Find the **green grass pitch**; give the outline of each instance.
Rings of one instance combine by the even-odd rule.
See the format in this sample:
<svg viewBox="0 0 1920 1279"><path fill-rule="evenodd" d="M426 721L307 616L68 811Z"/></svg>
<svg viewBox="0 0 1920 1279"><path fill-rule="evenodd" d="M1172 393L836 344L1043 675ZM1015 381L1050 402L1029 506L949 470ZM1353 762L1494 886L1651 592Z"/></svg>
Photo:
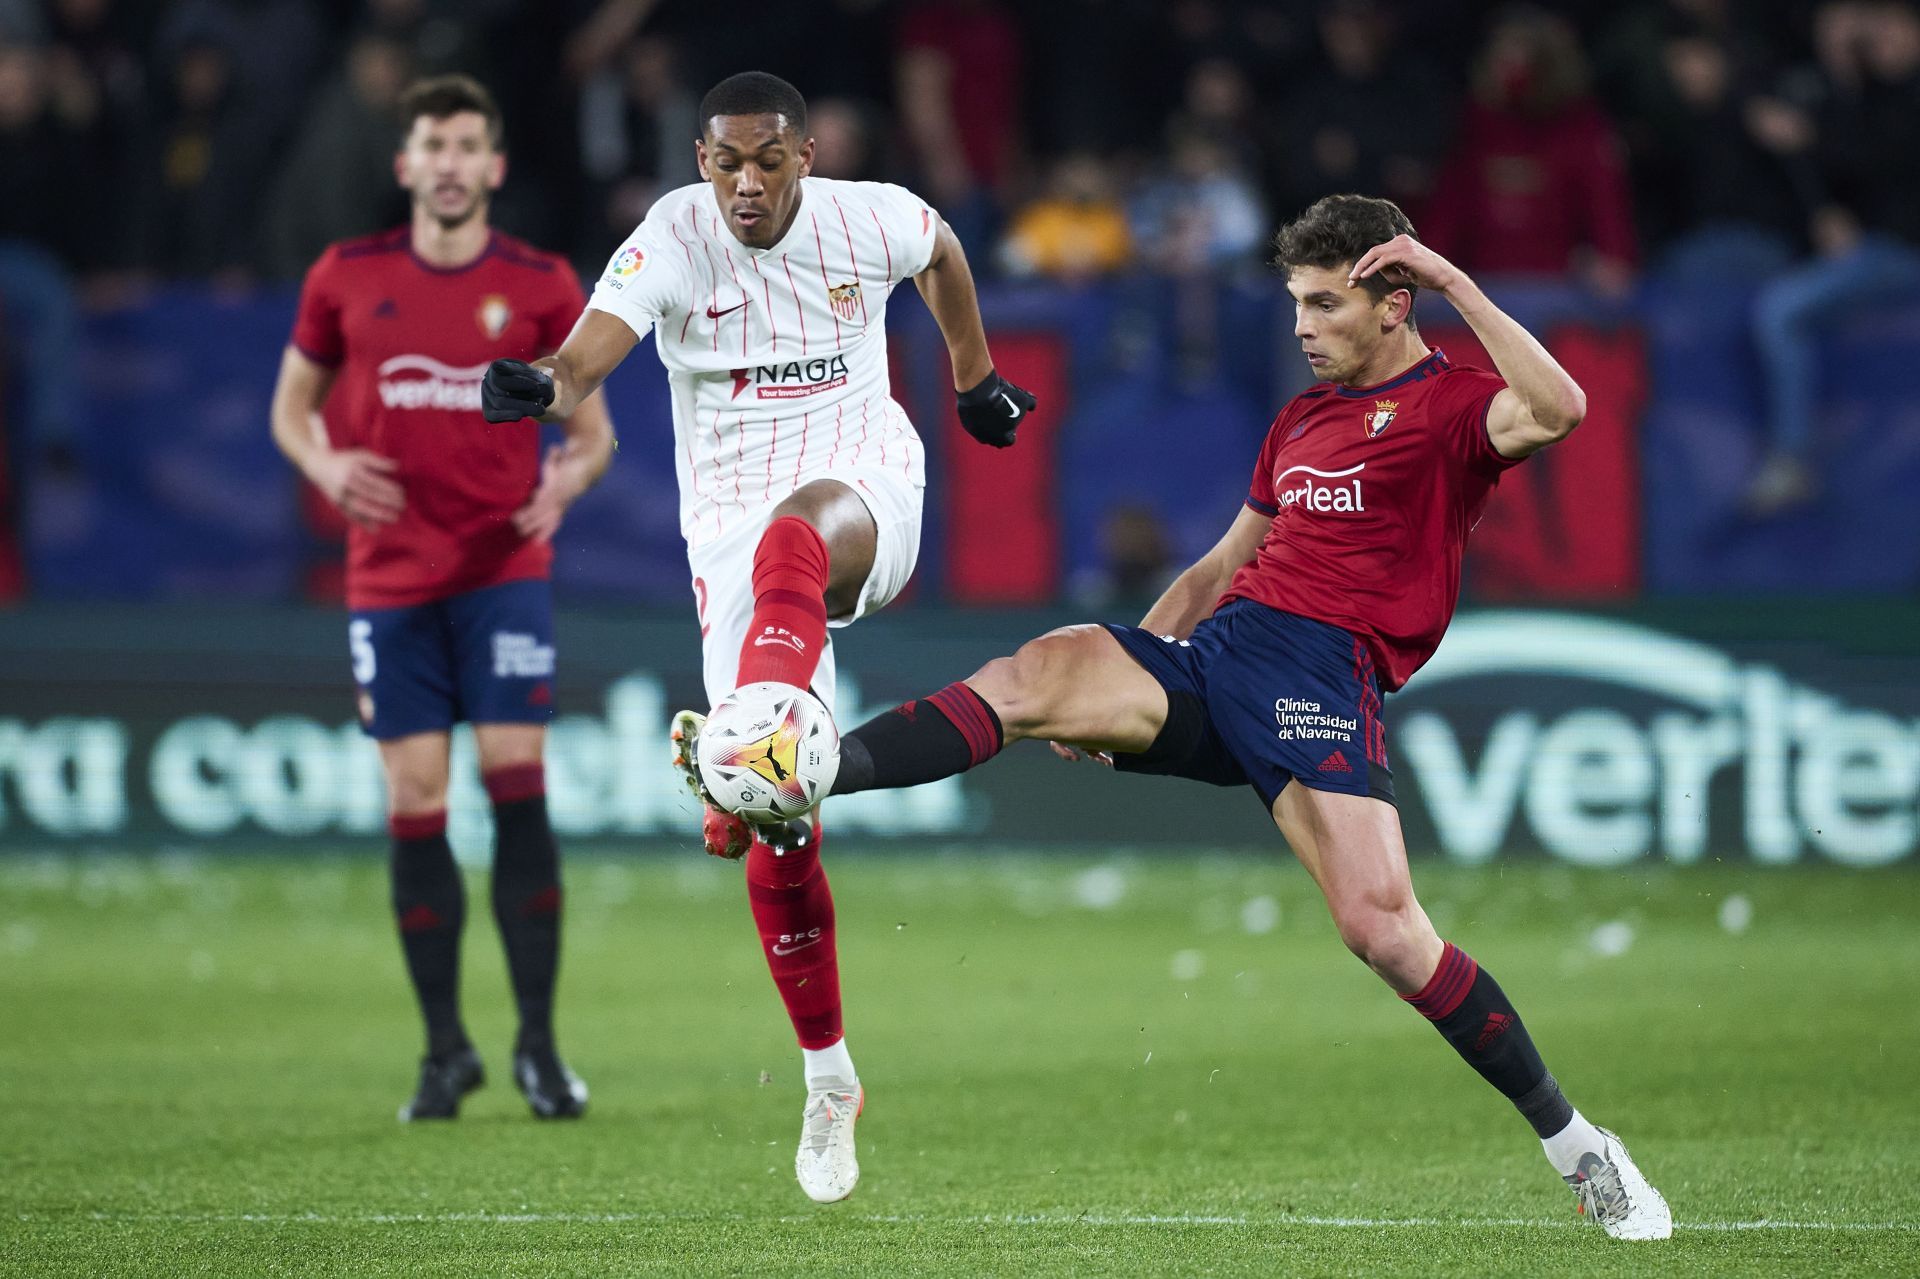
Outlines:
<svg viewBox="0 0 1920 1279"><path fill-rule="evenodd" d="M1273 858L1047 858L984 850L834 858L850 1041L871 1096L860 1130L863 1182L851 1201L821 1209L804 1200L790 1174L801 1096L796 1053L754 941L736 867L697 854L572 860L560 1042L594 1093L581 1123L536 1123L505 1077L512 1018L482 875L471 876L464 985L469 1024L493 1074L456 1123L402 1127L392 1117L411 1084L418 1039L375 858L24 858L0 859L0 1274L793 1274L1912 1274L1920 1271L1920 1126L1912 1100L1920 1045L1920 874L1713 866L1589 874L1545 864L1415 868L1435 922L1500 976L1576 1105L1622 1133L1671 1201L1680 1229L1669 1244L1622 1245L1581 1224L1522 1121L1341 948L1304 873Z"/></svg>

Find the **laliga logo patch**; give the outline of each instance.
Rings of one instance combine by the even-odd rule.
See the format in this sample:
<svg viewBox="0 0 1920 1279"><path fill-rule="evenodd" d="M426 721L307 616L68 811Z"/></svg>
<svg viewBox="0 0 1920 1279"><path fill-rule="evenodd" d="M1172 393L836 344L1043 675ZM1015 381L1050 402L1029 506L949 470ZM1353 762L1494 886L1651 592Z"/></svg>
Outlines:
<svg viewBox="0 0 1920 1279"><path fill-rule="evenodd" d="M851 321L859 304L860 285L856 282L842 284L831 287L828 294L831 308L840 318Z"/></svg>
<svg viewBox="0 0 1920 1279"><path fill-rule="evenodd" d="M1364 424L1368 438L1376 437L1388 427L1396 416L1398 405L1397 401L1387 400L1375 400L1375 410L1364 415Z"/></svg>
<svg viewBox="0 0 1920 1279"><path fill-rule="evenodd" d="M623 280L639 273L646 265L646 255L639 246L627 246L615 259L609 273L614 278Z"/></svg>
<svg viewBox="0 0 1920 1279"><path fill-rule="evenodd" d="M512 320L512 311L506 297L496 294L490 294L483 299L476 313L476 318L480 327L489 339L498 339Z"/></svg>

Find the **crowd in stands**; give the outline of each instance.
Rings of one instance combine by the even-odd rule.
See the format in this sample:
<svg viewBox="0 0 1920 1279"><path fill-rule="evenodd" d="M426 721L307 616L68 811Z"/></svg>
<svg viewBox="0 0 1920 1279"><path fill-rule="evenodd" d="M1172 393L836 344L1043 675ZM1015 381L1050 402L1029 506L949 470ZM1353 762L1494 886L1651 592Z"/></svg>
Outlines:
<svg viewBox="0 0 1920 1279"><path fill-rule="evenodd" d="M0 168L15 184L0 208L0 287L17 331L65 332L63 281L96 301L181 276L230 286L296 278L327 242L398 222L406 210L391 175L394 100L412 76L456 69L477 73L503 100L512 173L495 215L505 227L574 256L589 278L660 191L693 180L699 94L721 75L753 66L787 76L809 96L821 175L905 181L943 210L982 271L1080 280L1134 269L1176 275L1252 269L1274 225L1332 190L1378 192L1404 203L1432 245L1475 273L1567 277L1606 297L1626 296L1649 266L1773 281L1755 304L1755 339L1771 378L1772 452L1752 495L1757 512L1801 502L1817 482L1803 460L1818 374L1811 334L1862 295L1909 288L1920 272L1920 15L1913 0L1580 0L1514 5L1375 0L738 0L726 6L671 0L0 0Z"/></svg>

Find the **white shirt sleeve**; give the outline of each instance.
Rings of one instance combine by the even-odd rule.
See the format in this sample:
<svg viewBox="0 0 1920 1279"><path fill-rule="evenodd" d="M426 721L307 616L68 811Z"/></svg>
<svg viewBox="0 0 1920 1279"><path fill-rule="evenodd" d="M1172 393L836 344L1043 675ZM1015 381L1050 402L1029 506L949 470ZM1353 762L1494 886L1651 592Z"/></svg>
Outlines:
<svg viewBox="0 0 1920 1279"><path fill-rule="evenodd" d="M641 341L663 317L684 309L692 293L687 280L685 255L664 225L650 214L613 255L594 288L587 306L613 315L625 322Z"/></svg>
<svg viewBox="0 0 1920 1279"><path fill-rule="evenodd" d="M924 201L904 187L887 183L867 183L891 257L893 282L917 275L925 270L932 256L941 219Z"/></svg>

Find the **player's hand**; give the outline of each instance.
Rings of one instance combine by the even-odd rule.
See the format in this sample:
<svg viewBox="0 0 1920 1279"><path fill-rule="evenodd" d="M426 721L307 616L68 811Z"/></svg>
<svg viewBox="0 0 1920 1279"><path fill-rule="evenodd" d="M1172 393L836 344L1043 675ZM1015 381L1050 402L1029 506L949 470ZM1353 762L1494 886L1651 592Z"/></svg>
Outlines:
<svg viewBox="0 0 1920 1279"><path fill-rule="evenodd" d="M1466 278L1464 273L1440 255L1410 236L1402 234L1387 242L1373 247L1356 262L1347 280L1350 286L1378 272L1391 284L1424 287L1443 294Z"/></svg>
<svg viewBox="0 0 1920 1279"><path fill-rule="evenodd" d="M314 465L309 479L350 523L365 529L374 529L395 522L404 510L405 496L403 489L394 477L399 465L394 459L362 449L328 450Z"/></svg>
<svg viewBox="0 0 1920 1279"><path fill-rule="evenodd" d="M1031 393L990 371L986 378L976 386L958 394L957 401L958 415L964 428L976 440L996 448L1012 446L1020 421L1036 407L1037 401Z"/></svg>
<svg viewBox="0 0 1920 1279"><path fill-rule="evenodd" d="M566 511L588 486L580 476L569 451L564 445L556 444L549 448L544 458L540 481L532 497L511 516L514 529L524 537L537 542L549 542L559 529Z"/></svg>
<svg viewBox="0 0 1920 1279"><path fill-rule="evenodd" d="M1049 748L1060 758L1069 762L1078 762L1084 760L1090 760L1110 768L1115 767L1112 753L1103 751L1089 751L1056 741L1048 741Z"/></svg>
<svg viewBox="0 0 1920 1279"><path fill-rule="evenodd" d="M488 422L501 423L540 417L553 403L555 391L552 377L545 371L520 360L498 359L490 364L482 380L481 391L482 412Z"/></svg>

